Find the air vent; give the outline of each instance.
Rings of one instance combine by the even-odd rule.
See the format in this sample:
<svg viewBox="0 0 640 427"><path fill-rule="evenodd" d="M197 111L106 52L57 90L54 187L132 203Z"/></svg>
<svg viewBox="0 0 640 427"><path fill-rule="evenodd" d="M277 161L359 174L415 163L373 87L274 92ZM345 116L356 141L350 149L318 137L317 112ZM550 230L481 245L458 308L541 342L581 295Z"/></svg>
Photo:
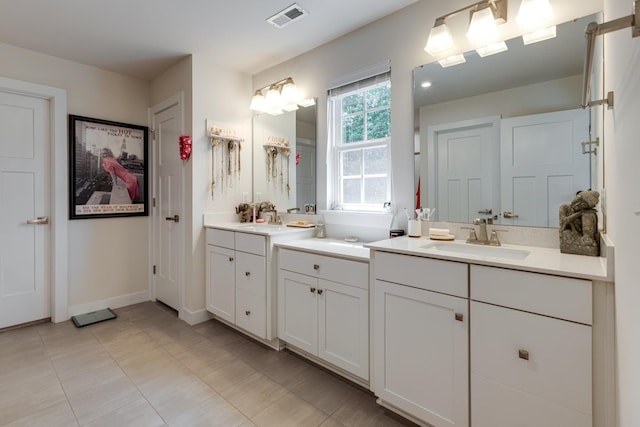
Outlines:
<svg viewBox="0 0 640 427"><path fill-rule="evenodd" d="M273 25L278 28L282 28L296 20L298 20L309 13L303 9L297 4L295 3L281 11L266 20Z"/></svg>

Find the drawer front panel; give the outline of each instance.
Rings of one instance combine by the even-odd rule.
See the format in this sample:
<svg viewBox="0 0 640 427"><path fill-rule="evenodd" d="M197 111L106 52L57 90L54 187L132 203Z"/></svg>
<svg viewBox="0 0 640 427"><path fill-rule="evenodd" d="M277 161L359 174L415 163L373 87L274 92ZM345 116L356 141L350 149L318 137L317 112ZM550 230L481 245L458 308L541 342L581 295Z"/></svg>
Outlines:
<svg viewBox="0 0 640 427"><path fill-rule="evenodd" d="M468 297L468 264L452 262L407 255L401 255L376 251L374 265L376 279L405 285L466 298Z"/></svg>
<svg viewBox="0 0 640 427"><path fill-rule="evenodd" d="M266 258L262 256L240 252L236 252L236 259L235 280L237 288L262 296L266 296Z"/></svg>
<svg viewBox="0 0 640 427"><path fill-rule="evenodd" d="M368 263L355 261L284 249L279 249L279 268L290 271L310 276L340 283L344 283L364 289L368 289L368 277L369 267Z"/></svg>
<svg viewBox="0 0 640 427"><path fill-rule="evenodd" d="M592 416L562 407L506 386L491 381L479 376L471 374L471 426L476 427L490 427L507 426L530 427L593 427Z"/></svg>
<svg viewBox="0 0 640 427"><path fill-rule="evenodd" d="M266 301L265 297L259 296L241 289L236 289L236 325L263 339L266 339Z"/></svg>
<svg viewBox="0 0 640 427"><path fill-rule="evenodd" d="M209 228L206 233L206 240L207 244L233 249L235 248L235 243L234 232L230 231L217 229L213 229Z"/></svg>
<svg viewBox="0 0 640 427"><path fill-rule="evenodd" d="M592 327L575 323L471 301L471 369L472 373L543 400L586 414L592 414Z"/></svg>
<svg viewBox="0 0 640 427"><path fill-rule="evenodd" d="M265 237L258 235L247 233L235 232L235 249L239 251L250 253L263 256L266 256L266 242Z"/></svg>
<svg viewBox="0 0 640 427"><path fill-rule="evenodd" d="M490 267L471 265L471 299L499 305L591 325L592 321L592 281Z"/></svg>

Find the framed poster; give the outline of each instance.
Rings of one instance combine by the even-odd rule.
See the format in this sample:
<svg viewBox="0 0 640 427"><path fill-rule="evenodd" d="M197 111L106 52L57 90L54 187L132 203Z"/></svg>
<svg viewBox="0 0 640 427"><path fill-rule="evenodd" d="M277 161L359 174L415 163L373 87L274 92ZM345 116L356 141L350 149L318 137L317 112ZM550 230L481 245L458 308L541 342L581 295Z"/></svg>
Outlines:
<svg viewBox="0 0 640 427"><path fill-rule="evenodd" d="M148 216L148 193L147 189L148 175L148 127L72 115L69 115L69 155L70 219L102 218L113 217Z"/></svg>

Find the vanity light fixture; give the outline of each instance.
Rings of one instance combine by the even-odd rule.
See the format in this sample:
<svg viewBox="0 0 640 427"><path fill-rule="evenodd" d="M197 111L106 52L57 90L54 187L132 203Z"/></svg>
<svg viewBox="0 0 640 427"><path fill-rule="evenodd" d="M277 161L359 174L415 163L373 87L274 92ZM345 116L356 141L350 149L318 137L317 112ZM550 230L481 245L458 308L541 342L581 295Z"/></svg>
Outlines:
<svg viewBox="0 0 640 427"><path fill-rule="evenodd" d="M300 92L291 77L276 82L257 90L251 100L250 109L257 112L267 113L273 115L277 115L281 114L285 111L293 111L297 110L299 105L304 106L303 103L308 104L309 100L302 100ZM308 105L315 105L315 100L311 99L313 103ZM262 94L266 89L266 95Z"/></svg>
<svg viewBox="0 0 640 427"><path fill-rule="evenodd" d="M481 45L479 53L483 56L500 52L506 50L506 44L496 45L500 42L498 25L507 21L507 8L508 0L483 0L437 18L428 38L425 51L435 57L445 57L439 61L442 66L450 66L465 62L463 55L454 55L455 45L451 32L446 23L446 19L465 11L470 10L470 22L467 33L467 38L474 43Z"/></svg>
<svg viewBox="0 0 640 427"><path fill-rule="evenodd" d="M431 87L432 85L433 84L429 81L425 81L421 83L421 87L426 89L427 88Z"/></svg>

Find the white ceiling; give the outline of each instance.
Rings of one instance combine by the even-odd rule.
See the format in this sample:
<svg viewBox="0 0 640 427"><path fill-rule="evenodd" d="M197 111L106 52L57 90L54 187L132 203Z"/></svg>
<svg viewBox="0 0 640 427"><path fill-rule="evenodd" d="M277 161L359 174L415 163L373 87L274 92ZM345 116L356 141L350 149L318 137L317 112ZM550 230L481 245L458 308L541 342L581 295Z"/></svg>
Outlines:
<svg viewBox="0 0 640 427"><path fill-rule="evenodd" d="M254 74L312 49L413 3L418 0L301 0L296 3L310 13L279 30L266 22L267 18L292 4L294 0L16 0L0 0L0 42L147 80L155 78L185 55L194 54L212 55L228 68L250 75Z"/></svg>

